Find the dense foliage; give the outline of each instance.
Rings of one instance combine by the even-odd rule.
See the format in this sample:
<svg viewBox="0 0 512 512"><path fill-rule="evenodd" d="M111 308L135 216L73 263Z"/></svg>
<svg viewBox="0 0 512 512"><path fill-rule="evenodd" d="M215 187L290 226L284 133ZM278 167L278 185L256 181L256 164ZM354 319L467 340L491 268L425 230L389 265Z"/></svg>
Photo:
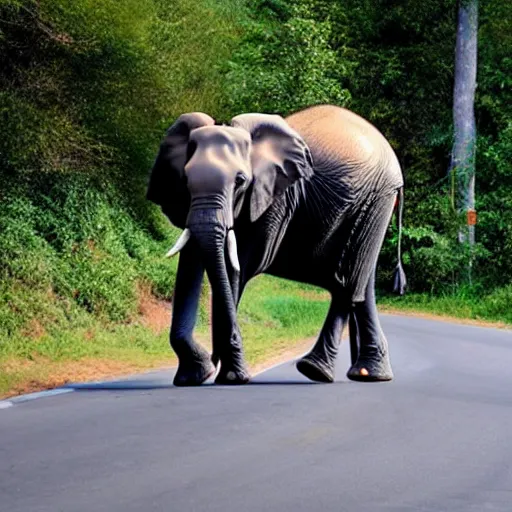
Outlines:
<svg viewBox="0 0 512 512"><path fill-rule="evenodd" d="M18 334L32 318L46 318L48 326L76 320L75 312L89 312L107 321L126 321L136 313L138 292L142 286L165 298L171 296L174 267L160 256L174 234L156 209L143 199L147 175L164 129L183 111L205 111L222 121L247 110L286 114L311 104L327 102L345 106L368 118L389 138L400 159L406 176L405 261L411 291L439 294L461 290L467 293L466 276L467 250L456 241L459 218L454 210L449 167L452 131L452 81L457 6L455 0L194 0L0 0L0 338ZM477 192L479 219L471 296L492 293L496 311L512 302L512 3L496 0L480 3L479 70L476 110L478 131ZM382 258L382 283L386 282L392 269L396 232L391 229Z"/></svg>
<svg viewBox="0 0 512 512"><path fill-rule="evenodd" d="M246 30L243 43L230 66L229 100L236 110L267 110L284 114L312 103L330 102L348 107L369 119L388 137L399 157L406 178L405 255L410 290L442 293L455 290L467 281L468 248L458 243L457 232L461 221L454 207L455 202L452 179L448 174L453 131L452 120L454 53L456 30L457 2L453 0L348 0L333 2L326 0L251 0L253 17ZM473 292L477 294L512 281L512 222L511 97L512 5L496 0L481 4L479 41L480 57L476 111L479 134L477 172L478 245L473 255ZM396 236L390 236L381 261L383 282L388 279Z"/></svg>

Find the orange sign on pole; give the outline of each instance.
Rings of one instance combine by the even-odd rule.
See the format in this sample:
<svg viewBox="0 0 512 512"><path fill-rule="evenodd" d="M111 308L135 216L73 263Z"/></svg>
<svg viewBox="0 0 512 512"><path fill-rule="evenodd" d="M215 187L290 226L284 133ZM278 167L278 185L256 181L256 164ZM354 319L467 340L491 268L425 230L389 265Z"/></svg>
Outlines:
<svg viewBox="0 0 512 512"><path fill-rule="evenodd" d="M476 225L477 221L477 215L476 210L472 209L471 209L467 211L467 224L468 226L472 226Z"/></svg>

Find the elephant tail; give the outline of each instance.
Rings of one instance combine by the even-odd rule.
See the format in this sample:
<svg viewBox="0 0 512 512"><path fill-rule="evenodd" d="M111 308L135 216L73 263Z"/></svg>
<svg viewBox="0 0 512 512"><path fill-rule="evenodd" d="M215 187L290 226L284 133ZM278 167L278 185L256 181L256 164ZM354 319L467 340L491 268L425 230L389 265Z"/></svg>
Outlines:
<svg viewBox="0 0 512 512"><path fill-rule="evenodd" d="M398 232L397 255L398 262L393 275L393 292L401 296L404 295L407 284L406 276L402 266L401 250L402 230L403 205L404 199L403 187L399 189L398 196L397 222L398 226Z"/></svg>

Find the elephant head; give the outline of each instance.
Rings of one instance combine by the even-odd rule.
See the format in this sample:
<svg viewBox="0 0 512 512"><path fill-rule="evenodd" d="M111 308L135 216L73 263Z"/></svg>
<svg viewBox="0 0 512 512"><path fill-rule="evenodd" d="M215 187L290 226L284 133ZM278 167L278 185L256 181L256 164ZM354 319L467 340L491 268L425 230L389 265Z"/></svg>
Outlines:
<svg viewBox="0 0 512 512"><path fill-rule="evenodd" d="M180 251L190 239L194 238L202 254L202 259L213 286L226 275L225 264L229 261L235 271L239 270L235 236L233 230L234 223L246 203L250 222L256 222L269 208L274 200L301 177L309 177L312 172L311 156L305 141L278 115L246 114L235 117L229 126L217 126L212 118L202 113L183 114L169 129L162 143L151 175L147 197L161 206L163 211L175 225L185 229L175 246L168 253L169 257Z"/></svg>

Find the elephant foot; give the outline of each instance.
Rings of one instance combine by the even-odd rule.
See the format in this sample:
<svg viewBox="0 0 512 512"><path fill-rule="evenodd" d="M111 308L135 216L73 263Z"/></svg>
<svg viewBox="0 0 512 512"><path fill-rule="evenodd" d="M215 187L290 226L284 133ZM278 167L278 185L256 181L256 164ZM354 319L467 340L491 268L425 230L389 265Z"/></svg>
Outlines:
<svg viewBox="0 0 512 512"><path fill-rule="evenodd" d="M215 383L221 385L240 385L245 384L250 381L250 376L244 365L227 365L221 363L221 367L219 372L215 380Z"/></svg>
<svg viewBox="0 0 512 512"><path fill-rule="evenodd" d="M329 365L319 359L310 353L295 363L298 371L312 381L326 383L332 383L334 380L334 369L332 365Z"/></svg>
<svg viewBox="0 0 512 512"><path fill-rule="evenodd" d="M208 355L205 351L201 356L203 356L190 361L184 361L180 360L177 372L174 378L173 384L180 387L193 386L199 386L214 375L216 368L212 363Z"/></svg>
<svg viewBox="0 0 512 512"><path fill-rule="evenodd" d="M388 354L378 357L375 356L371 357L360 355L356 363L351 367L347 373L347 377L351 380L356 381L369 382L390 381L394 377Z"/></svg>

